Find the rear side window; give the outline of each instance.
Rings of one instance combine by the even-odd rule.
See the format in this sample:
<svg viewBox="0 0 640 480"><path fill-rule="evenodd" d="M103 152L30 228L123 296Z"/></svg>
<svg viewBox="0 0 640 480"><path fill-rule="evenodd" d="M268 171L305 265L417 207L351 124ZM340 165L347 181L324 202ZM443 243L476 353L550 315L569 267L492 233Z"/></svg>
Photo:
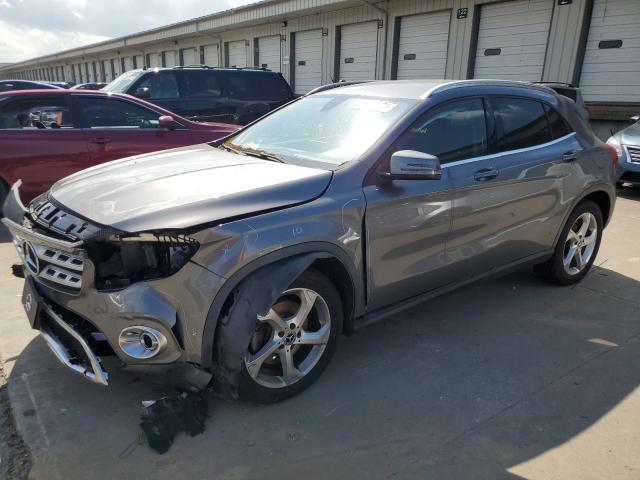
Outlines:
<svg viewBox="0 0 640 480"><path fill-rule="evenodd" d="M494 113L499 131L498 146L498 152L513 150L535 146L551 141L552 137L544 108L540 102L534 100L506 97L493 98Z"/></svg>
<svg viewBox="0 0 640 480"><path fill-rule="evenodd" d="M0 110L0 129L19 129L23 130L32 129L65 129L74 128L74 124L70 112L64 99L59 97L54 98L38 98L14 100L3 105Z"/></svg>
<svg viewBox="0 0 640 480"><path fill-rule="evenodd" d="M570 128L561 116L556 110L549 106L545 104L545 108L547 112L548 119L552 134L554 139L560 138L572 132Z"/></svg>
<svg viewBox="0 0 640 480"><path fill-rule="evenodd" d="M217 73L213 71L190 71L186 76L186 80L188 96L194 98L219 98L222 94L222 88Z"/></svg>
<svg viewBox="0 0 640 480"><path fill-rule="evenodd" d="M444 163L471 158L487 154L487 134L485 112L482 99L472 98L449 102L428 112L415 123L413 127L402 136L397 143L395 150L413 150L437 156L442 164Z"/></svg>
<svg viewBox="0 0 640 480"><path fill-rule="evenodd" d="M84 97L77 98L77 100L88 127L101 129L108 128L128 128L132 129L141 128L159 128L159 114L140 106L125 101L108 98Z"/></svg>
<svg viewBox="0 0 640 480"><path fill-rule="evenodd" d="M241 100L270 101L284 101L291 98L291 92L286 82L279 75L268 73L264 74L260 73L239 72L237 73L228 73L223 76L227 95L230 99Z"/></svg>

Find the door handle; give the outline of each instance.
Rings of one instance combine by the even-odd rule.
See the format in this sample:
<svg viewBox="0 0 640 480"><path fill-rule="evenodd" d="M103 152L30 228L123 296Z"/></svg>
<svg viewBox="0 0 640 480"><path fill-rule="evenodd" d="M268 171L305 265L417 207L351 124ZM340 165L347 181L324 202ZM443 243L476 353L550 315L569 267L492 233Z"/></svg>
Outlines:
<svg viewBox="0 0 640 480"><path fill-rule="evenodd" d="M565 162L572 162L576 160L578 155L576 151L568 151L570 152L565 152L562 156L562 160Z"/></svg>
<svg viewBox="0 0 640 480"><path fill-rule="evenodd" d="M111 139L102 137L97 137L99 138L96 138L89 140L89 143L98 144L103 145L101 144L106 144L111 143Z"/></svg>
<svg viewBox="0 0 640 480"><path fill-rule="evenodd" d="M477 181L485 181L496 178L499 174L499 170L494 168L483 168L475 173L474 178Z"/></svg>

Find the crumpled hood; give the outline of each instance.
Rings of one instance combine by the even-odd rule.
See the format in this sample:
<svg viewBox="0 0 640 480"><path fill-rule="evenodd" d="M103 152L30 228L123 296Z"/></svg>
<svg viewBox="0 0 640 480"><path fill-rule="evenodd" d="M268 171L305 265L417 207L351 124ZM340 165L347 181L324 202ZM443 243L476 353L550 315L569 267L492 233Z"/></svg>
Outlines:
<svg viewBox="0 0 640 480"><path fill-rule="evenodd" d="M309 201L321 195L331 181L332 173L328 171L279 163L222 151L207 144L203 144L132 157L96 166L72 175L54 184L49 194L53 201L94 222L128 232L136 232L166 229L179 229L289 206Z"/></svg>

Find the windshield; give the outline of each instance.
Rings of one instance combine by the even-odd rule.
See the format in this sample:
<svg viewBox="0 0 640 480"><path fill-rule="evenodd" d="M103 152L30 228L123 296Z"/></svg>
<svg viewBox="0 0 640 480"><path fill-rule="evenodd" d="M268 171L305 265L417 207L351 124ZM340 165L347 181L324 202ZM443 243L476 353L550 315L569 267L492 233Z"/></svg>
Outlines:
<svg viewBox="0 0 640 480"><path fill-rule="evenodd" d="M235 150L270 155L288 163L332 169L342 164L355 160L368 150L378 139L414 105L416 101L355 96L322 94L306 97L268 116L225 142L224 146Z"/></svg>
<svg viewBox="0 0 640 480"><path fill-rule="evenodd" d="M103 91L107 91L119 93L125 93L129 89L132 84L143 72L142 70L134 70L122 74L115 79L106 86L102 88Z"/></svg>

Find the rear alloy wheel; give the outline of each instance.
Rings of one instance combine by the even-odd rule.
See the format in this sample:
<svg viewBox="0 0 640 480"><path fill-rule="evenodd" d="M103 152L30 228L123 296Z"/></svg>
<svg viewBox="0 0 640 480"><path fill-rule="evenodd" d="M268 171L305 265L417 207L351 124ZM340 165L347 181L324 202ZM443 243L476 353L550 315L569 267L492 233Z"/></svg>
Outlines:
<svg viewBox="0 0 640 480"><path fill-rule="evenodd" d="M536 265L535 269L538 274L551 282L563 285L568 285L577 283L588 273L596 257L600 243L604 224L601 210L598 205L588 199L578 205L569 217L561 234L552 257L545 263Z"/></svg>
<svg viewBox="0 0 640 480"><path fill-rule="evenodd" d="M342 305L339 294L331 282L319 272L309 271L303 274L291 287L281 294L266 314L258 317L258 326L251 336L245 357L240 392L242 397L262 403L273 403L289 397L305 389L318 378L326 366L335 349L343 321Z"/></svg>

